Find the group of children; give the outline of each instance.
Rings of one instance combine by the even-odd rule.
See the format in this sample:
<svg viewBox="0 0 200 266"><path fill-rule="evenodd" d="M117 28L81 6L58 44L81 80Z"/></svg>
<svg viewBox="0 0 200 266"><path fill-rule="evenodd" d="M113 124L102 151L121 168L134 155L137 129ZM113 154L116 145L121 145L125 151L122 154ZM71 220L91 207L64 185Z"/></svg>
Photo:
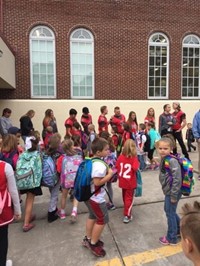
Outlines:
<svg viewBox="0 0 200 266"><path fill-rule="evenodd" d="M92 124L88 128L89 138L87 151L87 155L94 158L104 159L108 167L99 160L93 161L91 191L97 192L85 203L89 212L89 216L86 222L86 234L83 240L82 244L91 250L91 252L97 256L105 256L106 252L104 248L104 243L100 238L105 225L109 220L108 209L115 209L113 202L113 193L112 182L118 181L119 186L122 190L122 198L124 203L123 216L123 223L129 223L132 219L132 209L135 191L137 184L137 174L138 169L144 170L143 162L145 152L144 148L147 141L147 129L151 140L151 145L148 154L151 164L157 166L158 162L154 160L153 153L156 148L161 158L159 179L165 196L165 210L168 223L168 230L166 236L161 237L159 240L163 245L176 245L178 242L177 235L182 234L182 241L183 249L189 258L197 257L200 252L198 242L193 236L188 227L190 223L186 223L190 214L198 218L200 214L199 205L195 203L195 211L184 216L181 223L176 211L178 203L181 197L181 171L180 166L176 159L170 159L170 167L174 175L172 186L169 182L169 177L167 173L163 168L163 163L166 156L170 154L173 149L174 144L169 137L160 138L153 122L148 122L146 130L144 123L139 125L139 133L126 138L123 132L120 149L117 155L117 149L119 145L114 137L116 133L114 131L112 136L106 131L102 131L98 137ZM1 146L1 153L5 157L12 160L0 161L0 166L1 174L4 178L0 187L4 189L1 195L2 199L6 194L4 204L10 213L10 215L4 215L5 206L0 213L0 239L5 247L7 247L8 229L8 224L12 221L14 216L18 220L21 216L21 210L16 186L14 178L14 172L17 167L17 162L19 158L19 149L22 156L30 156L37 151L40 154L38 167L42 167L42 158L41 153L52 157L57 169L58 180L54 187L49 188L50 194L50 199L48 211L48 221L52 222L59 218L65 219L66 200L70 190L73 188L75 178L78 167L84 158L84 152L81 148L82 144L81 136L75 135L62 141L59 133L51 134L51 128L46 134L43 144L37 131L32 132L32 135L25 140L25 151L22 151L15 133L4 136ZM21 194L26 193L25 211L23 229L24 233L30 231L34 226L33 222L36 218L32 211L35 196L42 195L41 185L35 188L20 191ZM78 201L74 198L71 216L71 223L76 222L77 216ZM5 263L1 265L7 265L6 260L7 248L0 251L0 255ZM106 203L104 183L107 187L110 198ZM14 215L9 204L9 196L10 194L14 205ZM62 194L61 196L60 209L58 209L58 201L60 189ZM189 208L187 204L185 210Z"/></svg>

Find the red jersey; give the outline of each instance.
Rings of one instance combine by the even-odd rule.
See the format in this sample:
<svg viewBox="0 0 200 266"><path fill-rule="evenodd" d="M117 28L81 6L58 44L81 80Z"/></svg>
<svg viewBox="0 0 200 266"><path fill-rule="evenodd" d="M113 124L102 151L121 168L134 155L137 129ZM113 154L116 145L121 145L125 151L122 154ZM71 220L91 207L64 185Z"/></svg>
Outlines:
<svg viewBox="0 0 200 266"><path fill-rule="evenodd" d="M84 131L88 134L88 125L92 124L92 116L89 114L85 115L87 114L83 114L81 117L81 124L83 127Z"/></svg>
<svg viewBox="0 0 200 266"><path fill-rule="evenodd" d="M124 131L123 126L124 122L125 124L125 120L126 120L124 115L122 114L118 115L120 116L112 116L110 121L111 125L115 125L117 128L117 130L119 134L123 134Z"/></svg>
<svg viewBox="0 0 200 266"><path fill-rule="evenodd" d="M182 121L185 119L186 119L186 117L185 113L180 110L181 111L175 112L173 112L172 115L175 119L176 122L173 126L172 124L172 129L175 130L177 130L181 128Z"/></svg>
<svg viewBox="0 0 200 266"><path fill-rule="evenodd" d="M67 120L66 118L65 124L64 124L66 128L66 136L68 136L68 130L69 128L69 132L71 133L72 136L73 134L73 129L72 128L75 122L77 122L77 121L76 117L75 119L71 119L70 116Z"/></svg>
<svg viewBox="0 0 200 266"><path fill-rule="evenodd" d="M154 117L146 116L144 120L144 122L145 124L150 122L154 122L155 124L155 118Z"/></svg>
<svg viewBox="0 0 200 266"><path fill-rule="evenodd" d="M105 116L101 114L98 119L98 126L99 134L104 131L108 131L108 127L109 123L107 120L106 116Z"/></svg>
<svg viewBox="0 0 200 266"><path fill-rule="evenodd" d="M135 134L136 134L138 130L138 126L135 121L129 122L131 121L127 121L127 124L129 124L131 128L131 132Z"/></svg>
<svg viewBox="0 0 200 266"><path fill-rule="evenodd" d="M131 157L126 157L125 155L121 154L118 158L116 164L116 166L118 174L119 182L119 187L125 189L134 189L137 187L136 172L138 170L139 166L139 162L137 158L137 156Z"/></svg>
<svg viewBox="0 0 200 266"><path fill-rule="evenodd" d="M124 144L125 143L127 139L131 139L131 133L127 131L124 131L122 138L123 138L123 146Z"/></svg>

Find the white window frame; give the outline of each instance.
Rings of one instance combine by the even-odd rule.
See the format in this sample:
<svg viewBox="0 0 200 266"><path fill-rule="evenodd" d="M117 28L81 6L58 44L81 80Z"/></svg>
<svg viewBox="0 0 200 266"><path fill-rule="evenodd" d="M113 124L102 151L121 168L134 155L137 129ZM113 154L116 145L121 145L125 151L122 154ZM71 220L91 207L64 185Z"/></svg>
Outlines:
<svg viewBox="0 0 200 266"><path fill-rule="evenodd" d="M95 99L95 91L94 86L95 82L94 69L94 38L92 33L88 30L84 28L77 28L71 33L70 38L70 84L71 90L70 88L71 98L74 99ZM72 43L82 43L80 42L84 43L88 43L92 44L92 95L90 96L74 96L73 93L73 72L72 55L73 55L72 50ZM78 38L73 38L74 33L78 31L81 30L85 31L90 35L90 39L82 38L84 39Z"/></svg>
<svg viewBox="0 0 200 266"><path fill-rule="evenodd" d="M197 35L193 34L188 34L190 35L185 36L182 43L182 50L181 67L181 99L199 99L200 97L200 39ZM183 69L185 62L182 61L184 61L184 57L183 52L184 48L190 48L199 49L199 65L198 82L198 96L183 96ZM193 37L198 40L199 43L197 44L193 43L192 41L192 37ZM191 38L191 42L189 43L185 43L185 41L187 38ZM188 95L188 91L189 87L187 87L187 93ZM187 74L187 79L189 79L189 77ZM194 68L195 64L194 66L193 64L193 70Z"/></svg>
<svg viewBox="0 0 200 266"><path fill-rule="evenodd" d="M43 25L41 25L34 27L31 31L29 36L29 40L30 58L30 72L31 90L31 98L53 98L53 99L57 97L56 79L56 59L55 42L55 36L53 31L48 27ZM53 54L54 52L53 58L54 62L53 66L54 84L53 82L54 90L54 94L53 96L45 95L47 96L35 95L33 93L33 76L32 59L32 40L43 40L48 41L46 40L52 41L53 45ZM52 36L32 36L33 32L41 28L46 29L50 32Z"/></svg>
<svg viewBox="0 0 200 266"><path fill-rule="evenodd" d="M147 94L148 92L147 98L150 99L168 99L169 95L169 41L168 37L164 34L160 32L155 32L157 33L153 33L149 38L148 45L148 76L147 87L148 87ZM150 84L149 86L149 82L150 74L149 76L150 68L150 46L162 47L166 47L167 51L166 62L166 96L149 96L150 91L149 90ZM159 42L152 41L152 38L157 35L160 35L167 41L163 43ZM154 91L155 89L155 84L154 86Z"/></svg>

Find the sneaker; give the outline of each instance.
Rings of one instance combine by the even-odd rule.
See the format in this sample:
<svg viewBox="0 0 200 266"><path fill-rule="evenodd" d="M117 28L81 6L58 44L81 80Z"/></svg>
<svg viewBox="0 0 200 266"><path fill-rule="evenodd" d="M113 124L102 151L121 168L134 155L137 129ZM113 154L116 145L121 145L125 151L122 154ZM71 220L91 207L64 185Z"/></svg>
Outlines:
<svg viewBox="0 0 200 266"><path fill-rule="evenodd" d="M6 262L6 266L12 266L13 265L12 260L7 260Z"/></svg>
<svg viewBox="0 0 200 266"><path fill-rule="evenodd" d="M67 219L66 218L66 214L65 213L61 213L61 210L58 210L58 213L57 213L61 220Z"/></svg>
<svg viewBox="0 0 200 266"><path fill-rule="evenodd" d="M115 210L116 209L115 205L109 202L105 205L107 205L107 209L110 210Z"/></svg>
<svg viewBox="0 0 200 266"><path fill-rule="evenodd" d="M124 216L123 222L125 223L129 223L132 219L132 215L130 218L128 216Z"/></svg>
<svg viewBox="0 0 200 266"><path fill-rule="evenodd" d="M170 242L167 240L166 236L161 237L159 238L159 242L163 245L172 245L173 246L178 245L178 243L174 243Z"/></svg>
<svg viewBox="0 0 200 266"><path fill-rule="evenodd" d="M48 213L48 217L47 218L49 223L51 223L58 219L59 218L58 214L58 210L56 209L55 211L49 212Z"/></svg>
<svg viewBox="0 0 200 266"><path fill-rule="evenodd" d="M104 257L106 255L106 251L102 248L102 246L97 245L99 244L92 245L90 242L90 249L93 254L98 257Z"/></svg>
<svg viewBox="0 0 200 266"><path fill-rule="evenodd" d="M82 242L82 245L85 247L90 248L90 239L87 238L87 236L85 236ZM103 247L104 246L104 242L100 240L98 240L96 244L97 245Z"/></svg>
<svg viewBox="0 0 200 266"><path fill-rule="evenodd" d="M72 211L71 216L70 222L73 223L75 223L77 220L77 212L76 211Z"/></svg>
<svg viewBox="0 0 200 266"><path fill-rule="evenodd" d="M27 232L31 230L31 229L35 227L35 225L30 223L28 225L24 225L23 228L23 232Z"/></svg>

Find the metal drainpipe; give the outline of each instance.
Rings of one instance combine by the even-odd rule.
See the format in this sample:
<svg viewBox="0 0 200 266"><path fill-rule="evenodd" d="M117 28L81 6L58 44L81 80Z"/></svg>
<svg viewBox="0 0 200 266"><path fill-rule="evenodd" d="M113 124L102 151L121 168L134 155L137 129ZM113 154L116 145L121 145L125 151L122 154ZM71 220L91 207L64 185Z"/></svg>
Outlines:
<svg viewBox="0 0 200 266"><path fill-rule="evenodd" d="M0 0L0 13L1 11L0 15L1 19L0 24L1 22L1 28L0 29L3 34L3 0Z"/></svg>

